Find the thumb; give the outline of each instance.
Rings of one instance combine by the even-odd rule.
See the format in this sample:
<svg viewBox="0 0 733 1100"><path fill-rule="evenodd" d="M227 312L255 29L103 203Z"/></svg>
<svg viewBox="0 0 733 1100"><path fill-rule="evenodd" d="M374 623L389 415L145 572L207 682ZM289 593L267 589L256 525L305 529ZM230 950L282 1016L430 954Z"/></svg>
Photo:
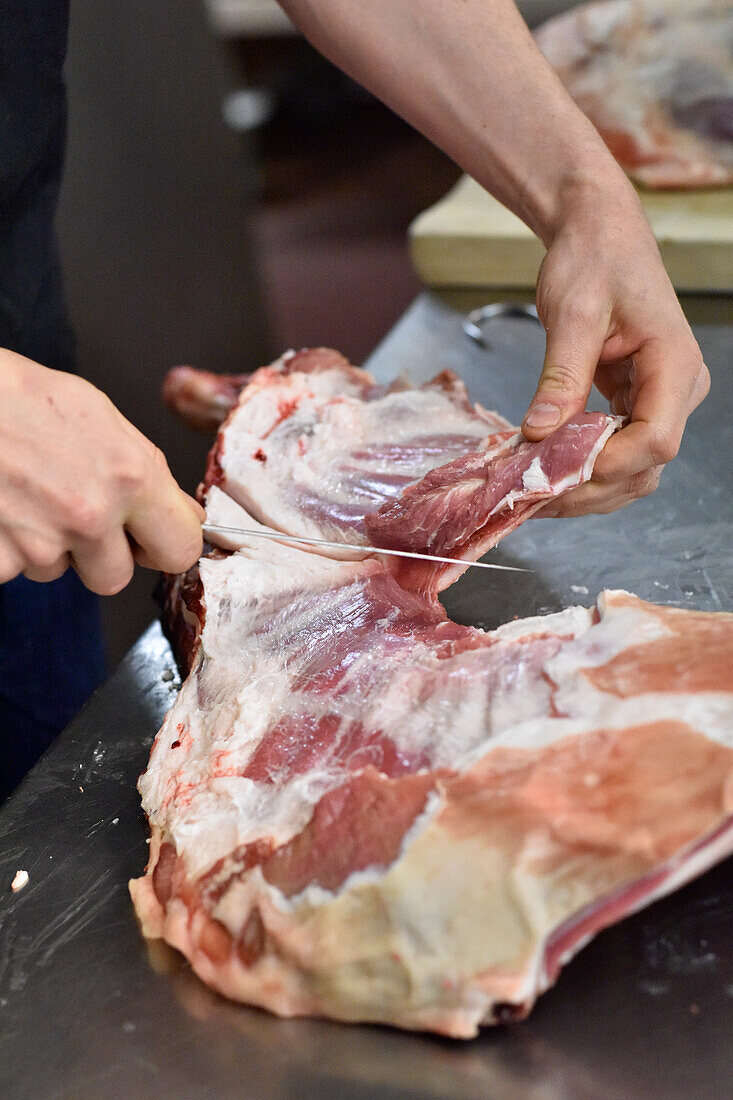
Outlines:
<svg viewBox="0 0 733 1100"><path fill-rule="evenodd" d="M545 360L537 388L522 425L522 431L526 438L533 441L541 440L576 414L585 410L605 338L596 323L587 319L574 324L560 315L555 322L547 327Z"/></svg>

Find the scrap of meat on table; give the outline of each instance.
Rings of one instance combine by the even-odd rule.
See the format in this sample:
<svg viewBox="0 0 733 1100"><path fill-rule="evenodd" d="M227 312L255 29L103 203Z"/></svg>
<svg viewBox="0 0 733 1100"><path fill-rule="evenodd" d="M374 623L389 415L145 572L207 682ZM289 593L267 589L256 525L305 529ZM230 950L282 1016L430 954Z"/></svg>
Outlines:
<svg viewBox="0 0 733 1100"><path fill-rule="evenodd" d="M365 553L356 561L230 534L168 588L166 619L187 679L156 740L140 787L153 832L148 870L130 886L145 935L164 938L184 953L202 979L228 996L286 1015L317 1014L350 1021L375 1021L469 1038L481 1024L524 1016L566 961L600 929L676 887L733 851L733 616L656 607L624 592L603 592L594 607L508 623L491 633L450 622L435 593L454 579L437 566L429 576ZM500 416L472 404L462 384L449 374L418 390L401 381L384 389L333 352L319 349L287 356L252 376L219 431L202 489L209 519L224 526L326 535L352 545L380 537L475 556L529 515L536 504L590 477L595 458L617 421L594 413L548 444L526 444Z"/></svg>
<svg viewBox="0 0 733 1100"><path fill-rule="evenodd" d="M653 188L697 188L733 184L733 6L729 0L600 0L579 6L549 21L536 32L537 43L581 108L592 121L622 166L641 183Z"/></svg>

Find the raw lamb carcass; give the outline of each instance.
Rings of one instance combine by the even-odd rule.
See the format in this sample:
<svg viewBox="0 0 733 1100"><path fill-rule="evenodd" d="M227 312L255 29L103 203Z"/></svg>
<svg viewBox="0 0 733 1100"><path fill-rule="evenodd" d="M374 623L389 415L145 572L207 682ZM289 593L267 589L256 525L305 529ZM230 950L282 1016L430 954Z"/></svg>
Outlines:
<svg viewBox="0 0 733 1100"><path fill-rule="evenodd" d="M536 34L538 45L582 110L588 115L624 169L651 188L696 188L733 184L733 8L728 0L601 0L580 6L547 22Z"/></svg>
<svg viewBox="0 0 733 1100"><path fill-rule="evenodd" d="M406 592L378 561L341 562L282 545L264 547L250 543L230 555L200 562L200 588L188 585L189 614L204 620L199 637L190 639L192 671L158 735L140 788L153 831L147 875L130 885L145 935L164 938L184 953L203 980L228 996L287 1015L316 1014L350 1021L377 1021L469 1038L481 1024L524 1015L564 964L597 930L681 884L732 850L733 617L654 607L624 593L604 593L597 606L508 624L491 633L450 623L437 602Z"/></svg>
<svg viewBox="0 0 733 1100"><path fill-rule="evenodd" d="M543 618L512 622L491 633L449 622L434 593L452 577L419 577L369 556L347 562L290 546L227 535L187 576L173 580L168 595L168 627L188 677L157 738L140 787L153 832L148 870L130 886L144 933L177 946L204 980L229 996L280 1012L377 1021L468 1037L483 1023L525 1014L567 959L601 928L687 880L733 849L731 786L733 771L733 617L656 608L624 593L605 593L595 609L574 608ZM203 496L212 522L246 529L275 514L282 529L364 540L366 533L401 539L411 530L425 550L450 538L458 553L476 555L493 522L498 538L537 503L587 478L613 418L587 418L542 444L523 444L501 418L471 405L458 379L444 375L429 388L381 387L335 354L321 350L290 356L256 374L219 432L209 463ZM258 514L243 510L245 492Z"/></svg>

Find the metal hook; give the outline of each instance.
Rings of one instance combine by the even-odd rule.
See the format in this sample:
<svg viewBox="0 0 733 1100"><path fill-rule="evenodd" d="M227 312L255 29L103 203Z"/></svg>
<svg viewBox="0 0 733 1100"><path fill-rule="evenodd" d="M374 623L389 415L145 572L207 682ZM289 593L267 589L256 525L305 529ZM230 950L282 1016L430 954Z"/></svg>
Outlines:
<svg viewBox="0 0 733 1100"><path fill-rule="evenodd" d="M501 317L511 317L532 320L540 324L536 307L532 304L513 302L495 302L471 311L463 321L463 330L468 337L488 351L489 346L486 341L482 327L492 320Z"/></svg>

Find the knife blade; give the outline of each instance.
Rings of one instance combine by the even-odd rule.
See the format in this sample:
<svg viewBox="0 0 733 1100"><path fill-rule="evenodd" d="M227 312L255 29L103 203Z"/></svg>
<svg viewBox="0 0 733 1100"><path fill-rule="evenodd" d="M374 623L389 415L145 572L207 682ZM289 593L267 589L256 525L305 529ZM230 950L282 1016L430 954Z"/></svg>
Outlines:
<svg viewBox="0 0 733 1100"><path fill-rule="evenodd" d="M472 567L505 571L524 572L532 572L532 570L512 566L458 559L423 553L385 548L367 545L358 545L271 531L264 531L214 524L207 521L202 524L203 533L220 533L249 538L259 538L318 547L324 547L341 551L350 550L360 554L378 554L460 566L461 568Z"/></svg>

